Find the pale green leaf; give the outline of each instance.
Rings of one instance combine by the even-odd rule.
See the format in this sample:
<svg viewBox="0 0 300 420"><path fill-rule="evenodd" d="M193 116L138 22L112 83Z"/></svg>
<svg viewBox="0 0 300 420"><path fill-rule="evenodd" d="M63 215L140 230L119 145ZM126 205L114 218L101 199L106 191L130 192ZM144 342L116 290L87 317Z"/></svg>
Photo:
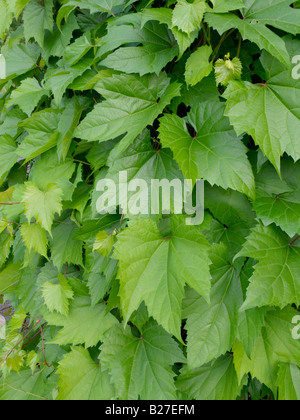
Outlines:
<svg viewBox="0 0 300 420"><path fill-rule="evenodd" d="M57 373L59 377L58 385L59 389L59 393L56 400L67 400L71 401L80 400L110 400L115 396L114 389L110 382L110 377L109 373L95 363L91 358L88 351L81 347L73 347L70 353L65 355L62 361L60 361Z"/></svg>
<svg viewBox="0 0 300 420"><path fill-rule="evenodd" d="M46 230L51 234L51 229L55 213L60 214L62 210L62 206L61 202L62 192L61 188L54 184L49 184L46 190L42 191L36 187L36 185L29 181L26 185L25 193L24 193L22 201L24 204L25 213L29 223L33 217L34 217L39 224Z"/></svg>

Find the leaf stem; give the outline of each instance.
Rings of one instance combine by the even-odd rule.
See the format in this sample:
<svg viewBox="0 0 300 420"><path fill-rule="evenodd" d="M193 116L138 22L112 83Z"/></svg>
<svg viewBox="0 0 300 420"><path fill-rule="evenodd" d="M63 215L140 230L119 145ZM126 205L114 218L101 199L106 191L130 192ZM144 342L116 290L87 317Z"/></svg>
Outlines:
<svg viewBox="0 0 300 420"><path fill-rule="evenodd" d="M297 235L295 239L291 242L289 244L290 248L291 247L300 239L300 235Z"/></svg>
<svg viewBox="0 0 300 420"><path fill-rule="evenodd" d="M4 205L8 205L8 206L21 204L21 202L13 202L15 203L11 202L9 203L0 203L0 206Z"/></svg>

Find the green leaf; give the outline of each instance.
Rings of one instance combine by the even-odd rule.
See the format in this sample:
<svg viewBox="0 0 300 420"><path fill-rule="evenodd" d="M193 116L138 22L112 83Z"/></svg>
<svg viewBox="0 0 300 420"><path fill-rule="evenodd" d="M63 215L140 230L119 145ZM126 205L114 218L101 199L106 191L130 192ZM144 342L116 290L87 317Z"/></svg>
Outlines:
<svg viewBox="0 0 300 420"><path fill-rule="evenodd" d="M287 50L284 41L270 29L264 25L268 23L268 21L256 19L254 15L250 14L242 19L235 15L229 13L219 14L207 13L205 18L206 22L221 34L234 28L238 29L243 39L257 44L259 48L264 49L285 65L285 68L289 68L291 64ZM272 0L277 2L284 3L280 0ZM268 7L263 6L266 11ZM277 18L277 22L281 21Z"/></svg>
<svg viewBox="0 0 300 420"><path fill-rule="evenodd" d="M78 226L74 223L68 218L62 220L55 226L53 228L52 232L53 238L50 245L51 253L52 260L54 265L60 270L61 270L64 264L68 264L83 265L82 256L82 244L79 240L75 239L75 235L78 230Z"/></svg>
<svg viewBox="0 0 300 420"><path fill-rule="evenodd" d="M46 109L45 110L35 113L27 119L19 124L28 134L19 146L17 152L20 157L24 158L26 163L41 154L51 149L57 145L58 133L57 129L60 117L58 110Z"/></svg>
<svg viewBox="0 0 300 420"><path fill-rule="evenodd" d="M5 34L6 30L8 30L13 20L13 13L11 13L9 5L6 0L1 0L0 3L1 14L0 19L0 37L2 38Z"/></svg>
<svg viewBox="0 0 300 420"><path fill-rule="evenodd" d="M217 85L221 84L226 87L231 80L237 80L241 79L242 73L242 64L239 58L235 57L230 61L230 54L228 54L225 56L225 60L221 59L217 60L215 64L215 72Z"/></svg>
<svg viewBox="0 0 300 420"><path fill-rule="evenodd" d="M212 277L212 286L210 303L209 304L201 297L191 290L187 292L186 299L184 305L183 318L188 320L186 326L188 347L187 352L188 362L188 366L190 370L200 367L224 354L231 349L237 333L237 325L238 311L242 303L242 292L239 277L239 271L234 268L231 264L225 246L218 246L209 254L212 261L210 270Z"/></svg>
<svg viewBox="0 0 300 420"><path fill-rule="evenodd" d="M265 227L263 226L256 226L252 231L241 251L236 258L240 256L246 256L259 261L255 268L254 273L250 280L250 285L247 291L247 298L242 309L248 309L256 307L271 306L277 306L283 309L286 305L294 303L299 307L300 301L300 289L299 285L300 279L299 275L300 259L300 249L296 244L291 244L290 238L279 229L274 226Z"/></svg>
<svg viewBox="0 0 300 420"><path fill-rule="evenodd" d="M189 2L185 0L178 0L176 5L173 11L173 15L172 20L173 26L177 27L180 30L189 34L195 30L200 28L201 23L207 6L204 0L193 0L193 2Z"/></svg>
<svg viewBox="0 0 300 420"><path fill-rule="evenodd" d="M8 289L9 289L19 281L20 277L20 271L21 265L22 264L19 263L15 264L10 264L5 267L0 273L0 294L6 293Z"/></svg>
<svg viewBox="0 0 300 420"><path fill-rule="evenodd" d="M29 251L33 250L32 249L41 255L47 258L47 245L48 241L47 239L46 232L39 224L35 223L30 224L28 223L23 223L21 228L21 232L22 238L25 244Z"/></svg>
<svg viewBox="0 0 300 420"><path fill-rule="evenodd" d="M274 168L270 164L266 163L256 178L256 199L254 204L254 208L259 218L265 225L269 225L275 223L291 237L300 234L300 193L297 173L300 177L300 167L299 163L293 164L290 159L282 161L282 179L279 178ZM293 172L296 178L295 180L290 176Z"/></svg>
<svg viewBox="0 0 300 420"><path fill-rule="evenodd" d="M226 245L230 258L233 258L241 249L246 240L246 238L250 233L250 229L256 225L255 216L247 197L233 190L224 190L218 187L211 187L206 184L205 191L205 207L208 208L214 218L209 229L205 233L206 236L211 243L222 243Z"/></svg>
<svg viewBox="0 0 300 420"><path fill-rule="evenodd" d="M218 185L226 189L229 188L242 192L253 198L254 196L254 177L248 160L246 154L247 150L235 133L224 115L224 104L217 102L206 102L193 108L186 120L180 118L176 115L166 115L160 119L159 135L164 147L168 147L172 150L181 170L186 178L195 181L203 178L209 181L210 185ZM194 137L189 133L187 123L190 124L194 132Z"/></svg>
<svg viewBox="0 0 300 420"><path fill-rule="evenodd" d="M254 85L248 82L240 82L236 81L230 82L229 86L224 95L227 100L226 113L235 129L238 135L245 132L252 136L255 142L261 149L264 154L271 162L280 174L280 158L285 152L291 156L296 162L300 157L300 148L297 134L300 129L300 114L294 109L297 103L296 99L288 93L293 90L297 93L300 87L300 81L292 78L288 69L276 62L276 60L267 54L262 54L262 63L266 71L268 82L263 86ZM297 48L299 49L300 41L291 41L288 45L291 52Z"/></svg>
<svg viewBox="0 0 300 420"><path fill-rule="evenodd" d="M69 400L73 401L78 400L110 400L115 396L114 389L110 382L110 375L95 363L91 358L88 351L81 347L73 347L70 353L66 354L60 363L57 371L59 378L58 385L59 389L59 393L56 400ZM79 367L74 370L74 366Z"/></svg>
<svg viewBox="0 0 300 420"><path fill-rule="evenodd" d="M208 248L208 244L197 228L186 226L186 219L181 217L172 217L171 221L172 227L172 232L168 238L162 236L155 222L149 219L138 219L130 224L129 228L122 233L118 235L118 241L115 247L114 257L119 260L120 295L122 308L126 322L133 312L138 309L141 303L145 302L150 315L168 331L181 340L180 328L181 322L181 303L184 296L184 287L186 282L199 293L203 295L205 299L209 302L210 282Z"/></svg>
<svg viewBox="0 0 300 420"><path fill-rule="evenodd" d="M18 18L22 11L29 2L31 0L15 0L14 3L15 3L14 5L16 17Z"/></svg>
<svg viewBox="0 0 300 420"><path fill-rule="evenodd" d="M149 73L155 73L158 75L164 67L178 55L178 49L173 36L166 26L154 21L146 22L141 30L140 26L136 28L130 25L113 26L108 30L108 34L102 40L104 47L99 50L97 55L101 57L105 53L126 44L138 43L142 45L133 47L127 46L120 48L101 61L101 65L120 71L128 73L138 73L142 76Z"/></svg>
<svg viewBox="0 0 300 420"><path fill-rule="evenodd" d="M115 183L117 192L123 212L133 218L136 213L136 203L140 201L140 210L141 215L147 215L151 213L151 209L155 209L155 197L151 196L151 183L153 179L161 181L166 179L171 182L174 180L180 180L181 184L174 189L179 193L177 198L176 193L171 198L170 203L165 203L162 210L167 211L173 211L175 204L180 208L182 207L182 192L184 180L183 176L174 160L171 152L167 149L158 149L152 145L151 137L149 131L145 130L126 151L116 158L112 154L107 163L110 167L107 173L106 178L111 180ZM141 175L147 186L146 191L142 185L138 191L130 191L130 183L140 181ZM98 192L93 192L93 206L98 212L103 209L97 206L97 200L102 194ZM114 199L114 190L105 192L104 196L108 199ZM127 181L120 179L120 172L127 170ZM128 191L127 198L122 196L122 190L126 184Z"/></svg>
<svg viewBox="0 0 300 420"><path fill-rule="evenodd" d="M174 373L170 367L175 363L184 362L184 357L177 344L161 327L150 321L141 332L141 337L135 337L131 332L129 327L124 328L120 325L114 327L107 335L101 349L100 360L103 365L111 371L112 378L119 398L127 400L137 400L139 397L144 400L149 400L153 399L160 400L172 400L176 399L176 389L173 381Z"/></svg>
<svg viewBox="0 0 300 420"><path fill-rule="evenodd" d="M5 380L0 383L0 396L1 400L20 401L30 401L53 400L52 396L52 392L56 385L56 379L54 374L49 376L49 371L42 371L37 374L35 371L34 375L29 368L18 373L14 372Z"/></svg>
<svg viewBox="0 0 300 420"><path fill-rule="evenodd" d="M297 313L294 309L288 307L283 310L272 309L265 318L265 325L262 329L262 333L258 338L252 351L250 360L247 356L241 344L237 341L233 349L234 357L234 362L239 381L243 379L244 375L250 373L253 378L256 378L275 392L279 365L279 363L291 363L299 366L300 345L299 341L293 339L291 332L293 327L292 320Z"/></svg>
<svg viewBox="0 0 300 420"><path fill-rule="evenodd" d="M5 58L6 66L6 79L12 79L27 72L31 70L35 67L37 62L40 55L40 48L35 44L20 44L22 45L17 45L10 49L9 49L2 54Z"/></svg>
<svg viewBox="0 0 300 420"><path fill-rule="evenodd" d="M18 105L27 115L31 115L31 114L38 104L41 99L45 96L48 96L49 92L41 87L38 81L34 78L28 78L23 80L18 88L14 90L8 102L8 106L14 105Z"/></svg>
<svg viewBox="0 0 300 420"><path fill-rule="evenodd" d="M25 192L22 201L24 204L25 213L29 223L33 217L34 217L39 224L46 230L51 234L51 227L56 213L60 214L62 210L61 200L62 194L62 189L55 184L49 184L46 191L42 191L35 186L32 182L27 182Z"/></svg>
<svg viewBox="0 0 300 420"><path fill-rule="evenodd" d="M70 305L70 309L68 317L58 314L53 314L45 312L44 316L47 322L51 325L59 326L63 327L51 342L51 344L65 345L70 344L76 345L79 344L84 344L86 348L96 346L99 341L103 341L106 333L117 323L117 319L112 314L106 313L105 304L100 304L92 307L89 297L78 297L73 300Z"/></svg>
<svg viewBox="0 0 300 420"><path fill-rule="evenodd" d="M268 309L267 307L257 308L258 307L239 312L238 319L238 323L237 338L242 344L248 357L251 357L252 350L258 337L260 336L262 328L265 324L265 316ZM244 296L244 300L246 300L246 292L249 285L249 280L253 274L255 261L250 259L245 264L240 274L240 277Z"/></svg>
<svg viewBox="0 0 300 420"><path fill-rule="evenodd" d="M126 133L118 148L119 154L126 149L144 129L148 125L152 123L174 97L178 96L180 91L180 85L177 83L170 84L170 80L164 74L159 77L154 75L141 77L130 75L115 75L110 78L105 78L97 84L96 90L107 99L100 104L96 105L93 110L81 123L75 132L75 136L88 141L99 141L103 142L113 139Z"/></svg>
<svg viewBox="0 0 300 420"><path fill-rule="evenodd" d="M102 255L105 257L109 256L114 245L114 239L113 235L108 235L105 231L101 231L96 235L96 239L94 244L93 251L97 251Z"/></svg>
<svg viewBox="0 0 300 420"><path fill-rule="evenodd" d="M213 12L218 13L227 13L228 11L232 11L238 9L240 9L244 7L244 2L241 0L212 0L213 6Z"/></svg>
<svg viewBox="0 0 300 420"><path fill-rule="evenodd" d="M41 3L40 1L36 0L30 0L25 9L23 14L24 26L24 33L26 41L28 41L33 37L38 43L42 48L44 44L44 38L45 30L52 31L53 27L53 0L45 0Z"/></svg>
<svg viewBox="0 0 300 420"><path fill-rule="evenodd" d="M60 61L60 67L54 68L49 68L45 75L45 88L49 90L53 93L57 107L61 105L62 98L67 89L77 77L81 76L86 70L90 69L93 60L89 58L85 58L76 63L72 67Z"/></svg>
<svg viewBox="0 0 300 420"><path fill-rule="evenodd" d="M1 179L6 176L6 175L14 165L17 162L18 156L16 152L17 148L15 141L9 135L5 135L0 137L0 179Z"/></svg>
<svg viewBox="0 0 300 420"><path fill-rule="evenodd" d="M300 399L300 371L298 367L293 364L281 364L279 371L277 384L279 389L279 400L284 401L296 401Z"/></svg>
<svg viewBox="0 0 300 420"><path fill-rule="evenodd" d="M176 382L177 387L184 395L188 395L195 400L235 400L240 394L244 384L239 384L231 356L223 356L212 364L209 364L193 371L189 372L183 371Z"/></svg>
<svg viewBox="0 0 300 420"><path fill-rule="evenodd" d="M172 21L173 11L170 9L161 7L163 8L145 9L142 12L142 23L141 21L142 26L147 22L153 20L158 21L162 24L166 24L173 34L178 44L179 48L179 60L183 56L184 52L188 49L198 36L198 30L195 30L189 35L186 33L173 26Z"/></svg>
<svg viewBox="0 0 300 420"><path fill-rule="evenodd" d="M255 0L251 2L246 2L246 6L243 12L244 17L250 21L256 21L263 24L272 26L295 35L300 33L300 11L294 9L290 7L291 3L287 0L271 0L268 5L262 0Z"/></svg>
<svg viewBox="0 0 300 420"><path fill-rule="evenodd" d="M213 51L209 45L201 47L191 55L187 61L186 66L185 78L187 84L193 86L200 82L204 78L208 76L211 72L213 68L212 62L208 62Z"/></svg>
<svg viewBox="0 0 300 420"><path fill-rule="evenodd" d="M63 315L67 316L69 312L69 306L70 302L69 301L73 299L74 293L72 288L69 284L67 279L61 274L58 276L59 284L54 284L48 281L42 287L42 294L46 305L51 312L56 311Z"/></svg>

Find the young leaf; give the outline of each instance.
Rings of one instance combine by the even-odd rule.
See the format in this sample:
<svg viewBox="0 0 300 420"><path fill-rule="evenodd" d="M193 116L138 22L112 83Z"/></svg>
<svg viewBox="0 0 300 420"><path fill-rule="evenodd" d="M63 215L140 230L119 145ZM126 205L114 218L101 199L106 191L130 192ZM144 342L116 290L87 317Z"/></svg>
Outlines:
<svg viewBox="0 0 300 420"><path fill-rule="evenodd" d="M173 16L172 20L173 26L177 27L181 30L189 35L195 30L200 28L201 22L207 6L204 0L194 0L191 2L184 0L178 0L173 12Z"/></svg>
<svg viewBox="0 0 300 420"><path fill-rule="evenodd" d="M60 274L58 277L59 284L54 284L48 281L42 287L42 294L46 305L51 312L56 311L61 314L67 316L69 312L69 306L70 302L69 301L73 299L74 293L66 278Z"/></svg>
<svg viewBox="0 0 300 420"><path fill-rule="evenodd" d="M185 77L187 84L193 86L200 82L204 78L208 76L211 72L213 68L213 64L209 60L212 53L213 52L211 46L202 46L189 57L186 64L186 68Z"/></svg>
<svg viewBox="0 0 300 420"><path fill-rule="evenodd" d="M49 184L46 191L42 191L35 186L32 182L27 182L25 192L22 201L24 204L25 213L29 223L33 217L34 217L39 224L46 230L51 234L51 228L54 218L55 213L60 214L62 210L62 206L61 202L62 192L61 188L54 184Z"/></svg>
<svg viewBox="0 0 300 420"><path fill-rule="evenodd" d="M33 223L31 224L27 223L23 223L21 228L21 232L22 238L25 244L29 251L33 250L32 249L41 255L47 258L47 247L48 239L47 241L46 231L37 223Z"/></svg>

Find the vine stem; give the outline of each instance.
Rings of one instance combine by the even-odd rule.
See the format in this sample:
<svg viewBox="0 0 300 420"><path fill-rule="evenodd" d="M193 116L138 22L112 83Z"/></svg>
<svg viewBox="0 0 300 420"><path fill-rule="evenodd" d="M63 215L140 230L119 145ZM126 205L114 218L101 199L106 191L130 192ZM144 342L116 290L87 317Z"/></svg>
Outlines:
<svg viewBox="0 0 300 420"><path fill-rule="evenodd" d="M41 399L47 401L49 401L49 399L32 393L18 389L12 386L7 383L3 384L0 384L0 386L5 387L3 386L7 386L9 388L14 390L15 391L20 392L24 394L33 396Z"/></svg>
<svg viewBox="0 0 300 420"><path fill-rule="evenodd" d="M0 203L0 206L5 205L7 205L8 206L21 204L21 202L13 202L15 203L11 202L9 203Z"/></svg>
<svg viewBox="0 0 300 420"><path fill-rule="evenodd" d="M291 242L290 242L289 246L293 246L300 238L300 235L299 235Z"/></svg>
<svg viewBox="0 0 300 420"><path fill-rule="evenodd" d="M242 41L242 37L240 33L239 36L239 40L237 52L236 57L239 58L241 50Z"/></svg>
<svg viewBox="0 0 300 420"><path fill-rule="evenodd" d="M208 32L207 32L205 24L201 23L201 26L204 34L205 40L208 44L209 45L211 45L210 38ZM205 43L204 44L205 46Z"/></svg>
<svg viewBox="0 0 300 420"><path fill-rule="evenodd" d="M25 340L35 328L36 326L41 325L40 322L41 324L42 316L36 323L28 332L13 348L9 351L3 360L3 362L5 362L11 353Z"/></svg>
<svg viewBox="0 0 300 420"><path fill-rule="evenodd" d="M215 49L214 52L213 60L215 60L220 49L220 48L225 41L235 30L235 28L232 29L226 33L224 33L219 43Z"/></svg>

